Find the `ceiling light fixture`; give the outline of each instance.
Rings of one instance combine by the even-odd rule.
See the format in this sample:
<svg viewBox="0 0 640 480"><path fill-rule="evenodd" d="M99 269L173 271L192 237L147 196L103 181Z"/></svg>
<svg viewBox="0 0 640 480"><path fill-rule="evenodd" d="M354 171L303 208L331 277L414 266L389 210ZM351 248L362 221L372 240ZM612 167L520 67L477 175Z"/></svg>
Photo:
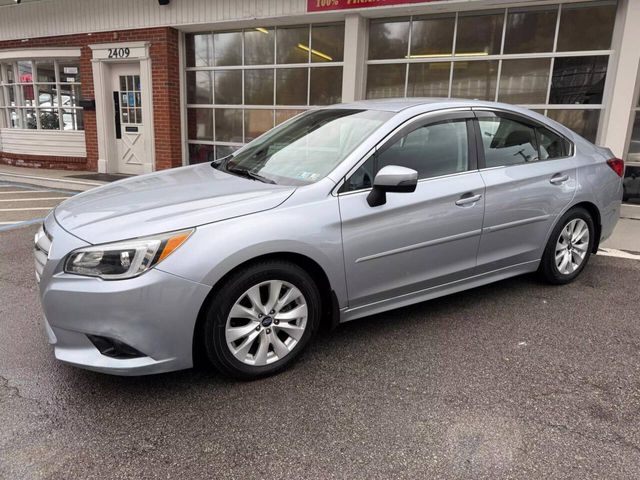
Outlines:
<svg viewBox="0 0 640 480"><path fill-rule="evenodd" d="M333 61L332 57L324 53L314 49L310 49L308 46L302 44L298 44L297 47L312 54L324 59L328 61Z"/></svg>

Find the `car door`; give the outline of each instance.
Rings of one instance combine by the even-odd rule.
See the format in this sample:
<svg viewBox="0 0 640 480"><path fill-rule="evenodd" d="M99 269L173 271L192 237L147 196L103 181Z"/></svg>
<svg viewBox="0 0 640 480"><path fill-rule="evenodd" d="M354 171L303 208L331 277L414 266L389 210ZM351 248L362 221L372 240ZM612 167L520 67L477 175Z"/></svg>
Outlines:
<svg viewBox="0 0 640 480"><path fill-rule="evenodd" d="M456 112L412 121L383 143L347 178L338 195L341 215L344 256L350 309L470 276L475 267L484 210L484 185L477 168L475 142L469 142L473 137L473 114L469 112ZM388 193L386 203L375 207L368 206L367 200L376 172L386 165L399 165L417 170L419 175L416 190L411 193Z"/></svg>
<svg viewBox="0 0 640 480"><path fill-rule="evenodd" d="M540 259L549 233L557 218L573 198L576 188L576 166L571 143L561 135L524 117L501 112L477 111L476 131L478 143L480 173L486 186L485 199L485 214L478 256L478 274Z"/></svg>

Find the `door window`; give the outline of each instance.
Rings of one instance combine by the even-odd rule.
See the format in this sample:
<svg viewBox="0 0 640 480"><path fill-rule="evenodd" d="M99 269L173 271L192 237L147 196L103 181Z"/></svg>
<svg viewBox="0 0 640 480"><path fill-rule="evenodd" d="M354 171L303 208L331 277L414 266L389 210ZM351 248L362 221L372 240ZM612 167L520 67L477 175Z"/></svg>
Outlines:
<svg viewBox="0 0 640 480"><path fill-rule="evenodd" d="M537 128L538 137L538 141L540 152L540 160L544 160L565 157L570 155L571 146L567 140L545 128Z"/></svg>
<svg viewBox="0 0 640 480"><path fill-rule="evenodd" d="M142 124L142 108L140 79L140 75L119 76L120 88L120 108L121 122L124 124Z"/></svg>
<svg viewBox="0 0 640 480"><path fill-rule="evenodd" d="M530 162L538 161L539 157L536 139L536 134L533 128L521 123L507 118L497 117L479 118L480 132L484 149L485 167L492 167L512 165Z"/></svg>
<svg viewBox="0 0 640 480"><path fill-rule="evenodd" d="M342 187L341 191L352 191L371 187L376 173L385 166L394 165L406 167L417 171L419 179L428 178L462 172L468 170L469 164L469 158L467 128L467 120L462 119L442 122L421 126L403 135L399 138L395 138L382 147L359 168Z"/></svg>

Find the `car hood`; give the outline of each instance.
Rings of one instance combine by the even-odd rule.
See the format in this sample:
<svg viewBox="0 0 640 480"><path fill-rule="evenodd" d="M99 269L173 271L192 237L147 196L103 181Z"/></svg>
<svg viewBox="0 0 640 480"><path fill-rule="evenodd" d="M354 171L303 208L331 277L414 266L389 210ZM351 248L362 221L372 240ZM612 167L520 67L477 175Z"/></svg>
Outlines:
<svg viewBox="0 0 640 480"><path fill-rule="evenodd" d="M294 191L295 187L268 184L228 174L215 169L208 164L183 167L126 179L79 194L60 204L55 210L55 218L64 229L81 239L96 244L149 235L192 227L271 209L285 201Z"/></svg>

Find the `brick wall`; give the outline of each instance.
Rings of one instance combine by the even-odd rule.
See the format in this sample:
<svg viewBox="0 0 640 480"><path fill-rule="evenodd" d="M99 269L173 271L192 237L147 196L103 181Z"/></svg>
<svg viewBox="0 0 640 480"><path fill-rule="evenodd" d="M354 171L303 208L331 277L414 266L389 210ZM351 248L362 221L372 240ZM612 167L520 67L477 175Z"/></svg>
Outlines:
<svg viewBox="0 0 640 480"><path fill-rule="evenodd" d="M22 49L46 47L81 47L80 67L81 93L83 99L95 99L92 66L92 52L88 45L113 42L145 41L150 43L150 53L152 69L153 109L155 136L155 169L164 169L182 165L180 113L178 31L172 28L155 28L40 38L0 42L0 50L18 48ZM84 118L87 159L70 159L63 157L54 157L16 155L0 152L0 163L51 168L84 169L97 172L98 154L96 117L96 111L84 111Z"/></svg>

